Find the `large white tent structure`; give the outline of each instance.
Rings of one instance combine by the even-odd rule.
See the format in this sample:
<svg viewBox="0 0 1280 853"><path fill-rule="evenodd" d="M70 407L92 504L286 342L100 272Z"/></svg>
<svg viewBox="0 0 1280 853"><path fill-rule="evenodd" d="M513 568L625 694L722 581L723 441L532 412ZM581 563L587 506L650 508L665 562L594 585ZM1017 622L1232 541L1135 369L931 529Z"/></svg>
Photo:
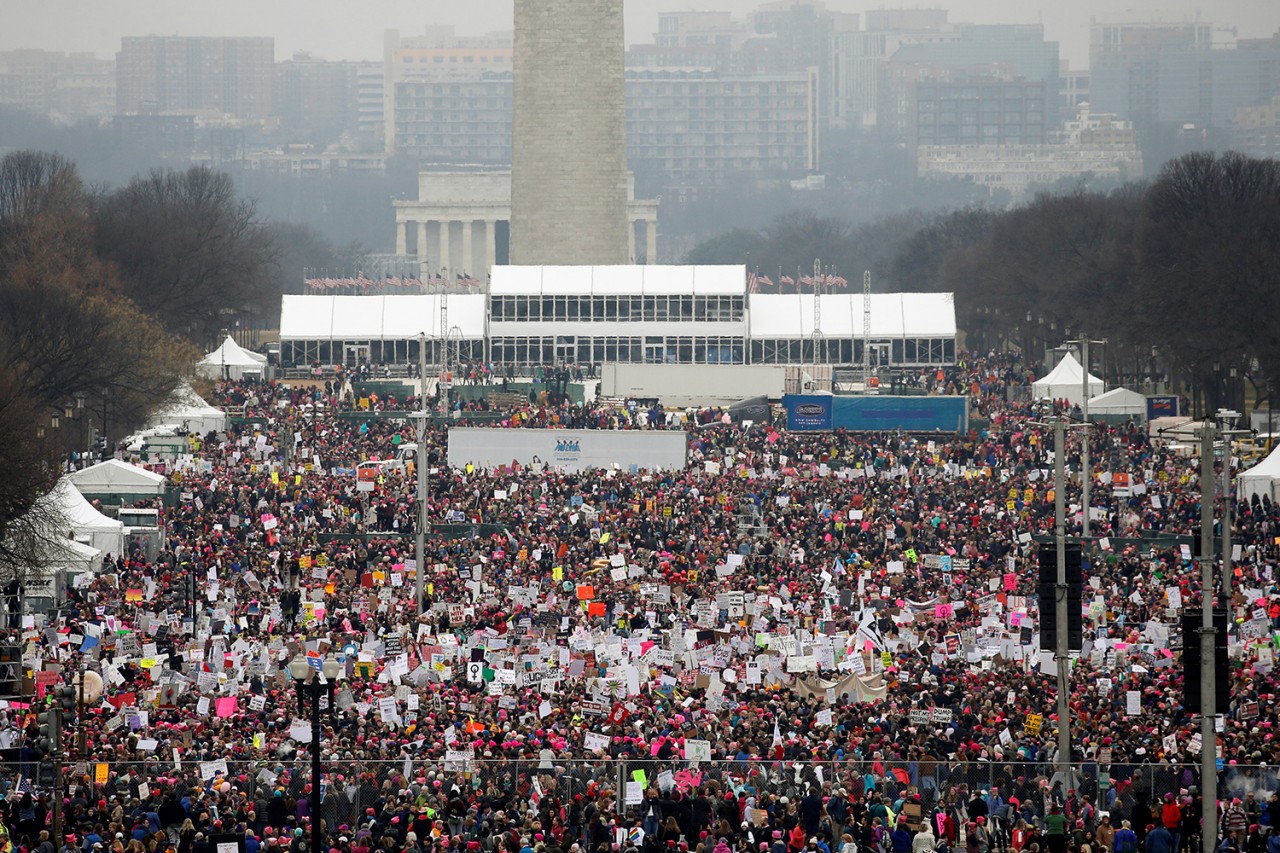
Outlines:
<svg viewBox="0 0 1280 853"><path fill-rule="evenodd" d="M166 478L162 475L116 459L111 459L69 474L67 478L83 495L105 495L162 496L165 490Z"/></svg>
<svg viewBox="0 0 1280 853"><path fill-rule="evenodd" d="M1147 412L1147 400L1145 396L1139 393L1123 387L1118 387L1091 398L1088 403L1089 415L1108 416L1137 417L1141 420L1145 420Z"/></svg>
<svg viewBox="0 0 1280 853"><path fill-rule="evenodd" d="M1033 391L1035 399L1067 400L1074 405L1080 405L1084 400L1084 370L1072 353L1067 352L1056 366L1047 375L1033 383ZM1105 386L1102 380L1090 374L1088 378L1088 397L1092 398L1103 393Z"/></svg>
<svg viewBox="0 0 1280 853"><path fill-rule="evenodd" d="M1267 497L1274 503L1280 493L1280 447L1278 447L1257 464L1237 476L1236 480L1238 500L1246 501L1254 497Z"/></svg>
<svg viewBox="0 0 1280 853"><path fill-rule="evenodd" d="M215 379L241 379L250 374L261 377L266 368L267 359L265 355L254 353L239 346L229 335L218 348L208 354L199 362L198 369L202 376Z"/></svg>
<svg viewBox="0 0 1280 853"><path fill-rule="evenodd" d="M418 335L427 335L427 363L438 366L443 352L453 359L484 359L498 365L525 366L558 362L638 364L862 364L865 331L875 367L920 367L955 363L957 334L952 293L876 293L865 310L860 290L823 293L755 293L744 265L505 265L493 267L486 293L373 296L285 295L282 300L280 333L281 363L286 369L321 364L412 364L418 362Z"/></svg>
<svg viewBox="0 0 1280 853"><path fill-rule="evenodd" d="M102 514L80 493L68 478L61 478L51 492L43 497L35 512L39 513L40 523L48 527L47 536L52 540L67 538L90 546L104 553L119 556L125 547L125 533L123 524Z"/></svg>
<svg viewBox="0 0 1280 853"><path fill-rule="evenodd" d="M149 426L154 427L166 426L185 427L190 433L206 434L210 432L224 432L227 428L229 420L225 412L209 404L188 384L184 382L173 391L168 400L151 418Z"/></svg>

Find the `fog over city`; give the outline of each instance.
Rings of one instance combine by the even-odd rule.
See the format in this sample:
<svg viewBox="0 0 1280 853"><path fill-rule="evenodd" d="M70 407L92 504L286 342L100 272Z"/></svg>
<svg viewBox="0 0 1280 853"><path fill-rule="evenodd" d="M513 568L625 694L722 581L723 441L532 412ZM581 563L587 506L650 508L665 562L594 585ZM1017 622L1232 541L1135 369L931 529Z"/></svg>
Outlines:
<svg viewBox="0 0 1280 853"><path fill-rule="evenodd" d="M114 55L122 35L269 35L275 37L277 60L303 49L328 59L379 59L383 27L414 33L425 24L455 24L460 34L478 34L512 26L511 0L272 0L225 0L216 4L162 0L69 0L55 4L31 0L5 0L0 50L29 47ZM952 20L982 23L1043 23L1047 38L1061 42L1064 57L1078 67L1087 64L1090 17L1108 20L1203 20L1237 28L1241 37L1266 37L1280 28L1280 4L1264 0L1217 0L1197 3L1180 0L1077 0L959 0L931 3L869 3L837 0L826 5L836 11L858 12L878 8L947 8ZM759 5L753 0L631 0L625 5L627 43L650 40L657 27L657 13L695 9L728 10L743 16Z"/></svg>

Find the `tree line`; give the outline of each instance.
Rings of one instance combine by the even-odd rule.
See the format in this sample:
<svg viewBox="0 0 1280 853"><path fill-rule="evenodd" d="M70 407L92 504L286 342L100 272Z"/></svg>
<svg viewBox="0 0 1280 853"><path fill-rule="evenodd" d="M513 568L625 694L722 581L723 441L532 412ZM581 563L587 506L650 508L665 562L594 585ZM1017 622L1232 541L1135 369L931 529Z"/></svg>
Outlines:
<svg viewBox="0 0 1280 853"><path fill-rule="evenodd" d="M197 357L236 319L254 315L278 317L281 291L288 285L301 288L301 266L322 265L336 251L308 229L263 222L250 201L238 197L228 176L198 166L182 171L153 170L115 189L86 184L71 161L53 152L18 151L0 158L0 471L0 562L30 558L13 550L21 539L16 528L58 477L62 453L87 449L89 433L99 429L114 438L140 425L192 371Z"/></svg>
<svg viewBox="0 0 1280 853"><path fill-rule="evenodd" d="M761 231L740 229L701 244L689 256L698 263L744 263L762 274L812 268L814 258L833 264L852 282L863 269L872 269L875 291L949 291L954 293L958 324L975 347L1013 346L1035 352L1081 334L1106 340L1107 363L1113 378L1136 382L1158 374L1178 379L1201 394L1208 408L1243 404L1245 383L1252 385L1255 401L1267 400L1280 374L1280 334L1267 323L1280 302L1280 161L1253 159L1237 153L1197 152L1169 161L1150 182L1133 182L1106 192L1079 190L1039 194L1027 202L1001 210L972 206L928 216L912 212L859 227L809 214L782 217Z"/></svg>

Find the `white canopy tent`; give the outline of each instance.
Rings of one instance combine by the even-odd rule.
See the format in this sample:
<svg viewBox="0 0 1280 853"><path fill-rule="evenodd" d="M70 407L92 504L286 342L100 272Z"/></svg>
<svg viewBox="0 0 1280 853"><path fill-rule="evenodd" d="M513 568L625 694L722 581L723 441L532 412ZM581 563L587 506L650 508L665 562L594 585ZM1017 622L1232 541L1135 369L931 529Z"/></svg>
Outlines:
<svg viewBox="0 0 1280 853"><path fill-rule="evenodd" d="M1147 400L1144 395L1122 387L1117 387L1112 390L1091 398L1088 405L1089 413L1098 415L1139 416L1144 420L1147 412Z"/></svg>
<svg viewBox="0 0 1280 853"><path fill-rule="evenodd" d="M101 567L103 551L91 546L70 539L49 541L41 547L39 559L41 571L50 577L58 573L76 574L97 572Z"/></svg>
<svg viewBox="0 0 1280 853"><path fill-rule="evenodd" d="M1034 398L1041 399L1066 400L1076 406L1084 401L1083 389L1084 380L1083 369L1072 353L1067 352L1051 372L1033 383ZM1088 378L1088 394L1090 398L1102 394L1105 388L1102 380L1090 374Z"/></svg>
<svg viewBox="0 0 1280 853"><path fill-rule="evenodd" d="M1248 501L1253 497L1268 497L1273 503L1277 502L1277 496L1280 491L1280 447L1278 447L1257 464L1237 476L1237 500Z"/></svg>
<svg viewBox="0 0 1280 853"><path fill-rule="evenodd" d="M205 356L199 363L198 369L202 375L209 378L242 379L246 373L252 373L260 376L265 372L267 360L266 356L246 350L238 345L229 335L219 347Z"/></svg>
<svg viewBox="0 0 1280 853"><path fill-rule="evenodd" d="M167 402L152 416L149 426L156 427L167 425L186 428L190 433L206 434L210 432L224 432L227 428L229 420L225 412L207 403L189 384L184 382L171 393Z"/></svg>
<svg viewBox="0 0 1280 853"><path fill-rule="evenodd" d="M67 479L83 494L113 494L151 496L164 495L166 478L162 475L116 459L108 460L69 474Z"/></svg>
<svg viewBox="0 0 1280 853"><path fill-rule="evenodd" d="M125 544L124 525L119 521L103 515L78 491L69 478L65 477L59 480L52 491L41 499L43 505L36 510L54 521L48 533L51 539L70 538L103 552L115 556L122 554Z"/></svg>

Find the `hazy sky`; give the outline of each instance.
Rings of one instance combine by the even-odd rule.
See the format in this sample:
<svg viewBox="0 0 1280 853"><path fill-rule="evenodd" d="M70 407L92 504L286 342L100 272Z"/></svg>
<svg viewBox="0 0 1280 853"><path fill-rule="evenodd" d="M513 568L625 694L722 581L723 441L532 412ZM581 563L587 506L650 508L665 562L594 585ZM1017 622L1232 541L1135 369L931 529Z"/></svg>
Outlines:
<svg viewBox="0 0 1280 853"><path fill-rule="evenodd" d="M511 27L512 0L190 0L0 0L0 50L24 47L93 52L113 57L122 35L273 35L277 61L304 49L329 59L380 59L382 30L395 27L407 34L417 33L427 23L453 23L463 35ZM1237 27L1240 37L1266 37L1280 30L1280 0L1203 0L1197 3L1180 0L952 0L948 2L868 2L864 0L828 0L828 8L856 12L869 8L938 7L950 9L952 21L1044 23L1047 38L1061 42L1063 56L1079 69L1087 65L1088 27L1091 16L1106 21L1191 18L1197 15L1222 27ZM742 15L759 5L755 0L626 0L627 43L651 41L659 10L726 9Z"/></svg>

